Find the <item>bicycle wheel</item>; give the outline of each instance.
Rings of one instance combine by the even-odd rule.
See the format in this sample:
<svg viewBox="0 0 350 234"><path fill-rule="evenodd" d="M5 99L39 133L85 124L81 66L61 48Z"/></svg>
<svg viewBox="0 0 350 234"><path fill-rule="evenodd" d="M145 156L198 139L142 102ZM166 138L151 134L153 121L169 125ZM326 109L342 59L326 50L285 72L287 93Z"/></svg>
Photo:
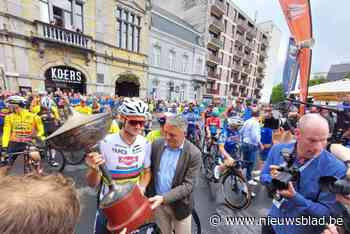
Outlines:
<svg viewBox="0 0 350 234"><path fill-rule="evenodd" d="M67 164L72 165L78 165L82 163L84 161L85 157L85 152L83 151L77 151L73 152L64 152L64 156L66 160Z"/></svg>
<svg viewBox="0 0 350 234"><path fill-rule="evenodd" d="M216 164L215 165L215 161L212 155L208 154L204 154L203 161L203 165L204 171L206 178L210 181L212 181L214 177L213 171Z"/></svg>
<svg viewBox="0 0 350 234"><path fill-rule="evenodd" d="M44 169L45 172L48 173L62 172L64 169L66 164L66 160L63 153L61 151L54 149L54 150L49 147L48 147L44 153L42 159L42 165Z"/></svg>
<svg viewBox="0 0 350 234"><path fill-rule="evenodd" d="M201 234L201 226L199 217L195 209L193 209L192 212L192 218L191 225L192 225L191 229L191 233L194 234Z"/></svg>
<svg viewBox="0 0 350 234"><path fill-rule="evenodd" d="M230 172L225 174L222 181L222 189L226 203L230 208L240 209L247 208L250 204L251 199L251 195L247 184L244 179L240 176L235 174L234 172L230 171Z"/></svg>

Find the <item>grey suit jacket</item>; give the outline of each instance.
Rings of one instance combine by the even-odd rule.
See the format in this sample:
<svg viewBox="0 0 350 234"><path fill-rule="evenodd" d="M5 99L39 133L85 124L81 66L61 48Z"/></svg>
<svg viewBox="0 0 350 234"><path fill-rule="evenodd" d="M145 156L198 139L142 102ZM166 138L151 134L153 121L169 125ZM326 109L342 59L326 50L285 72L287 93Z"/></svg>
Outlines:
<svg viewBox="0 0 350 234"><path fill-rule="evenodd" d="M189 141L185 140L182 152L180 157L177 163L175 174L172 184L172 189L168 193L164 194L164 204L168 204L173 210L175 214L175 217L179 220L186 218L192 211L194 205L193 196L193 189L200 172L201 162L201 153L199 149L191 143ZM161 158L161 157L165 148L164 139L159 139L152 144L151 163L152 178L150 183L147 189L147 195L152 196L156 195L155 187L157 180L157 172L158 174Z"/></svg>

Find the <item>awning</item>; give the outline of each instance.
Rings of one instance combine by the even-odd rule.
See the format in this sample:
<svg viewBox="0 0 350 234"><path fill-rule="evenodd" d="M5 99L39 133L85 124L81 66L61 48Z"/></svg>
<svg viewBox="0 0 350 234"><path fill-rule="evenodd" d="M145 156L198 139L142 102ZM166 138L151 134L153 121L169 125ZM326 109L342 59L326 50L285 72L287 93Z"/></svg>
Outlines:
<svg viewBox="0 0 350 234"><path fill-rule="evenodd" d="M349 79L345 79L343 80L342 80L331 82L321 84L309 87L308 92L309 96L312 96L315 100L334 101L340 101L345 95L350 94L350 81ZM294 94L299 95L299 90L296 90L291 92L291 94Z"/></svg>

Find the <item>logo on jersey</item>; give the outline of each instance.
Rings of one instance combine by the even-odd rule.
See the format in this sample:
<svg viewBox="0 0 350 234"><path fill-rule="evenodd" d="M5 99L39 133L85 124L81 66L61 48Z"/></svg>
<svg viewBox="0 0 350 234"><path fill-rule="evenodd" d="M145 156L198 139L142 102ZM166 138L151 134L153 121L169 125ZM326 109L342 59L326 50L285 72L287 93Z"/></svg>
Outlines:
<svg viewBox="0 0 350 234"><path fill-rule="evenodd" d="M113 147L112 150L114 153L119 154L126 155L127 154L127 150L126 150L123 148L118 148L120 147L116 148Z"/></svg>
<svg viewBox="0 0 350 234"><path fill-rule="evenodd" d="M138 157L136 156L122 156L120 157L119 158L119 163L122 163L128 166L130 166L136 163L137 163L138 159Z"/></svg>
<svg viewBox="0 0 350 234"><path fill-rule="evenodd" d="M133 149L132 148L132 153L136 154L137 153L141 152L142 150L142 146L140 145L135 145Z"/></svg>

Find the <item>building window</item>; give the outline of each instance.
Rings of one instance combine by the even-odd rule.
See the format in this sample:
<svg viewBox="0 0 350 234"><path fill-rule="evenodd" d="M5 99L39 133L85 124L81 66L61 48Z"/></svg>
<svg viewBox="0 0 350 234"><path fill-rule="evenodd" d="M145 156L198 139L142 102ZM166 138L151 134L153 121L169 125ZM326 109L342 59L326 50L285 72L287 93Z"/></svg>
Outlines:
<svg viewBox="0 0 350 234"><path fill-rule="evenodd" d="M104 74L100 73L97 73L97 78L96 82L102 84L104 83Z"/></svg>
<svg viewBox="0 0 350 234"><path fill-rule="evenodd" d="M48 0L40 0L39 2L40 6L40 10L41 20L44 22L49 23L50 21L49 13L49 9Z"/></svg>
<svg viewBox="0 0 350 234"><path fill-rule="evenodd" d="M183 73L187 73L188 71L187 70L188 64L188 60L189 60L187 55L183 55L182 62L182 71Z"/></svg>
<svg viewBox="0 0 350 234"><path fill-rule="evenodd" d="M224 22L225 28L225 33L227 33L227 20L225 18Z"/></svg>
<svg viewBox="0 0 350 234"><path fill-rule="evenodd" d="M153 65L156 66L160 66L161 50L162 49L158 46L154 46L153 49Z"/></svg>
<svg viewBox="0 0 350 234"><path fill-rule="evenodd" d="M176 53L174 51L170 51L169 54L169 69L175 71L175 59Z"/></svg>
<svg viewBox="0 0 350 234"><path fill-rule="evenodd" d="M40 6L40 10L41 20L47 23L51 23L59 27L63 27L69 29L73 29L82 32L84 29L83 24L84 26L84 21L83 2L76 0L75 1L69 0L39 0Z"/></svg>
<svg viewBox="0 0 350 234"><path fill-rule="evenodd" d="M120 48L125 49L129 51L136 52L138 53L140 50L140 41L141 21L141 17L134 14L133 13L121 8L117 8L117 47Z"/></svg>
<svg viewBox="0 0 350 234"><path fill-rule="evenodd" d="M198 59L196 63L196 73L198 74L202 74L202 68L203 60L202 59Z"/></svg>
<svg viewBox="0 0 350 234"><path fill-rule="evenodd" d="M74 25L76 29L81 31L82 32L84 28L83 13L83 7L82 3L76 2L75 6L74 17Z"/></svg>

